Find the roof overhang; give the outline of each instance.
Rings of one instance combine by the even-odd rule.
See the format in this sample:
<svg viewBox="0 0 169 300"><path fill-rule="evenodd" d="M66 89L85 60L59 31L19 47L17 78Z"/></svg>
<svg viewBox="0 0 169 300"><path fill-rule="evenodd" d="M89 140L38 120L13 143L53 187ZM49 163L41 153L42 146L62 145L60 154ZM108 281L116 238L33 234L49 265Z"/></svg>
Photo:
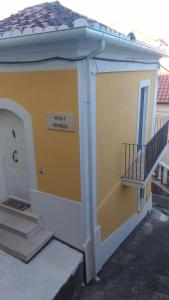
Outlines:
<svg viewBox="0 0 169 300"><path fill-rule="evenodd" d="M8 36L0 38L0 53L6 50L12 50L13 46L15 48L31 46L49 45L55 43L72 42L76 42L78 46L78 42L86 40L87 41L98 41L105 40L106 46L112 47L114 46L119 47L122 49L130 50L144 54L148 54L153 56L159 59L162 57L168 57L169 55L167 52L163 51L159 48L155 48L149 45L137 41L133 41L129 38L125 36L124 37L118 34L111 34L95 29L85 26L81 27L61 30L31 34L26 35L22 34L15 36Z"/></svg>

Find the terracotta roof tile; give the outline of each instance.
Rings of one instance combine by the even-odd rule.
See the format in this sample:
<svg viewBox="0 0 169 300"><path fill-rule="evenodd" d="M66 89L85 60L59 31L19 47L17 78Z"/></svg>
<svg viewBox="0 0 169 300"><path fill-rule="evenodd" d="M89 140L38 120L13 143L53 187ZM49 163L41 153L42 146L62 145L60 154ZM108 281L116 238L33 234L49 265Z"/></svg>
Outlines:
<svg viewBox="0 0 169 300"><path fill-rule="evenodd" d="M78 19L85 19L92 27L96 21L88 18L67 8L63 6L57 1L50 3L45 3L31 7L29 7L1 21L0 22L0 33L1 35L6 32L17 30L23 31L28 28L32 29L38 27L44 29L48 27L53 26L56 31L60 25L65 25L70 28L74 27L74 22ZM97 22L101 26L109 28L102 24ZM112 31L117 32L116 29Z"/></svg>
<svg viewBox="0 0 169 300"><path fill-rule="evenodd" d="M158 90L157 103L162 104L169 104L169 76L168 74L166 75L160 75L158 83Z"/></svg>
<svg viewBox="0 0 169 300"><path fill-rule="evenodd" d="M131 37L117 31L99 22L98 22L71 10L61 5L58 1L53 1L55 2L45 3L29 7L5 19L0 21L0 40L13 37L20 37L26 35L36 34L41 33L49 33L47 32L62 30L80 27L87 27L104 32L104 33L128 40L142 47L150 47L154 50L161 51L160 47L155 47L143 42L136 40L133 41Z"/></svg>

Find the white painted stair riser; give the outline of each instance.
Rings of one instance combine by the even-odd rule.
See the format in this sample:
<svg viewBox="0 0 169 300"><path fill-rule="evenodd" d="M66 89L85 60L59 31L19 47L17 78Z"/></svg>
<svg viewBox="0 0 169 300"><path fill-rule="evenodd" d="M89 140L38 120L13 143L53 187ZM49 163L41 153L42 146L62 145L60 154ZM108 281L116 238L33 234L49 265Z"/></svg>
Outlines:
<svg viewBox="0 0 169 300"><path fill-rule="evenodd" d="M24 262L28 262L52 237L53 233L46 230L42 227L42 218L38 215L34 214L30 211L19 211L10 207L0 204L0 249L1 249L24 261Z"/></svg>
<svg viewBox="0 0 169 300"><path fill-rule="evenodd" d="M53 233L50 232L42 228L37 232L31 238L27 239L25 239L12 233L0 228L0 248L5 251L11 254L24 261L24 262L28 262L53 236Z"/></svg>
<svg viewBox="0 0 169 300"><path fill-rule="evenodd" d="M12 208L2 204L0 204L0 211L2 210L12 214L29 221L32 222L37 223L41 223L42 219L42 217L31 212L25 211L20 211L16 209Z"/></svg>

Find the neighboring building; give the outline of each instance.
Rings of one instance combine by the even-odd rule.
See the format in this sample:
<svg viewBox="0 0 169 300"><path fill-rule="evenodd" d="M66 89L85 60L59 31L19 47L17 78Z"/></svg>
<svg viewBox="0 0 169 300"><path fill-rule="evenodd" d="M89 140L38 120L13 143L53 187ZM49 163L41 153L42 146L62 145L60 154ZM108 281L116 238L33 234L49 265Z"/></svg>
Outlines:
<svg viewBox="0 0 169 300"><path fill-rule="evenodd" d="M168 44L166 40L162 38L157 38L157 36L153 36L151 35L136 29L134 29L133 32L138 40L142 41L156 47L158 46L162 48L163 49L164 49L168 48Z"/></svg>
<svg viewBox="0 0 169 300"><path fill-rule="evenodd" d="M112 22L110 25L112 28L117 30L118 31L123 32L127 35L131 33L134 34L135 38L141 42L146 43L150 45L155 47L159 47L162 49L167 49L168 47L168 40L158 36L159 35L155 32L150 32L148 33L147 31L145 32L138 28L134 28L122 22L120 22L116 20L117 21Z"/></svg>
<svg viewBox="0 0 169 300"><path fill-rule="evenodd" d="M169 73L165 72L167 73L161 73L159 77L158 84L157 106L157 110L156 114L157 118L157 124L161 122L164 122L169 119ZM166 151L165 151L164 155L161 160L163 167L166 167L164 172L168 170L169 166L169 146L168 146Z"/></svg>
<svg viewBox="0 0 169 300"><path fill-rule="evenodd" d="M156 136L156 140L153 139L156 108L156 100L158 65L159 59L167 54L158 49L131 40L127 37L95 21L86 18L65 8L57 2L40 5L24 10L0 23L0 120L1 142L0 179L0 199L11 197L30 201L32 211L43 216L44 226L54 232L56 237L84 252L85 256L87 281L93 278L107 260L123 241L152 208L151 189L151 175L161 156L167 143L167 124Z"/></svg>
<svg viewBox="0 0 169 300"><path fill-rule="evenodd" d="M165 74L161 74L159 77L158 84L158 88L157 105L157 115L163 116L165 117L169 117L169 72L168 74L167 73Z"/></svg>

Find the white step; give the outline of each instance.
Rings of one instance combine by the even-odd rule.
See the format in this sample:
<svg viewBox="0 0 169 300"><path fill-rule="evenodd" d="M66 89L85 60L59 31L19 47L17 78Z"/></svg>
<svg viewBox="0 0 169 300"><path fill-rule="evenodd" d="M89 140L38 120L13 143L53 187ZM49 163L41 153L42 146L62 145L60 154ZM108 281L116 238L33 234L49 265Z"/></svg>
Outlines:
<svg viewBox="0 0 169 300"><path fill-rule="evenodd" d="M40 230L36 232L33 236L28 239L26 239L17 235L13 234L13 233L0 228L0 248L5 251L13 255L26 262L28 262L53 236L53 233L41 228Z"/></svg>
<svg viewBox="0 0 169 300"><path fill-rule="evenodd" d="M13 215L15 215L29 221L33 222L37 224L37 223L41 223L41 216L38 215L28 210L24 211L20 211L17 209L12 208L3 204L2 202L0 205L0 211L2 210L12 214Z"/></svg>
<svg viewBox="0 0 169 300"><path fill-rule="evenodd" d="M41 224L36 223L29 220L25 219L19 215L19 216L14 213L10 212L7 210L0 210L0 228L6 229L6 230L14 233L25 238L29 238L33 234L40 228Z"/></svg>

